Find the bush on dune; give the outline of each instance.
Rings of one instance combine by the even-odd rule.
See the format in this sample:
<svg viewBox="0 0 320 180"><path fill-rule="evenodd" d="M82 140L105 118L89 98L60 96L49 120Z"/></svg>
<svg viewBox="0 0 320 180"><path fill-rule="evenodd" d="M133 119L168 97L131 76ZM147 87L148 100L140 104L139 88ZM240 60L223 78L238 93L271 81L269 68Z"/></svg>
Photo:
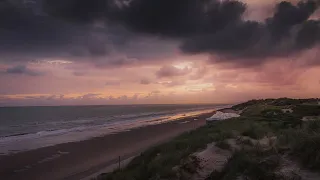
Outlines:
<svg viewBox="0 0 320 180"><path fill-rule="evenodd" d="M292 106L304 104L317 104L319 100L320 99L298 99L284 98L281 98L277 99L258 99L252 100L236 105L232 106L232 109L237 110L242 110L252 106L262 105L277 106Z"/></svg>
<svg viewBox="0 0 320 180"><path fill-rule="evenodd" d="M305 122L305 125L303 129L293 129L293 128L285 130L279 136L279 140L278 142L279 146L286 146L291 149L290 150L292 156L296 158L305 166L311 169L315 169L320 170L320 122L318 121L311 121L309 122Z"/></svg>
<svg viewBox="0 0 320 180"><path fill-rule="evenodd" d="M313 135L307 134L309 135L304 134L304 136L301 136L297 141L292 148L293 154L296 157L306 166L309 168L314 169L320 170L320 134Z"/></svg>
<svg viewBox="0 0 320 180"><path fill-rule="evenodd" d="M318 120L311 120L313 121L309 121L305 123L305 129L310 133L320 133L320 121Z"/></svg>
<svg viewBox="0 0 320 180"><path fill-rule="evenodd" d="M223 140L218 142L215 144L215 145L220 148L223 149L230 149L231 147L229 143L225 140Z"/></svg>
<svg viewBox="0 0 320 180"><path fill-rule="evenodd" d="M273 172L279 165L279 158L273 152L254 149L255 150L241 150L234 153L225 166L222 171L216 171L212 172L206 180L236 180L240 175L244 179L250 179L269 180L271 179L276 180L276 176Z"/></svg>
<svg viewBox="0 0 320 180"><path fill-rule="evenodd" d="M293 108L294 115L295 114L299 116L299 117L308 116L320 116L320 106L318 105L298 105Z"/></svg>
<svg viewBox="0 0 320 180"><path fill-rule="evenodd" d="M250 106L254 105L263 104L265 100L259 99L261 100L253 100L247 101L247 102L232 106L232 109L237 110L242 110Z"/></svg>
<svg viewBox="0 0 320 180"><path fill-rule="evenodd" d="M260 126L256 124L254 124L252 125L244 131L242 133L243 136L247 136L254 139L260 139L264 137L267 133L268 132L270 132L270 129Z"/></svg>

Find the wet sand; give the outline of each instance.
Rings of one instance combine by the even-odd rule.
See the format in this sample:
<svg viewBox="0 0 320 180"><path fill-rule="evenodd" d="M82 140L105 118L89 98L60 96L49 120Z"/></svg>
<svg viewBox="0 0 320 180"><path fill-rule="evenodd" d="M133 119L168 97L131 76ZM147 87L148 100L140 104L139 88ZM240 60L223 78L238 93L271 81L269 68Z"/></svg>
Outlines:
<svg viewBox="0 0 320 180"><path fill-rule="evenodd" d="M148 126L116 134L112 134L83 141L67 143L38 149L5 156L0 156L0 178L6 180L57 180L61 179L70 180L78 180L98 172L106 167L118 162L118 157L125 159L138 154L144 150L159 143L167 141L176 136L186 131L194 129L199 127L205 125L205 118L210 117L213 113L199 115L196 122L193 117L187 117L176 121L163 124Z"/></svg>

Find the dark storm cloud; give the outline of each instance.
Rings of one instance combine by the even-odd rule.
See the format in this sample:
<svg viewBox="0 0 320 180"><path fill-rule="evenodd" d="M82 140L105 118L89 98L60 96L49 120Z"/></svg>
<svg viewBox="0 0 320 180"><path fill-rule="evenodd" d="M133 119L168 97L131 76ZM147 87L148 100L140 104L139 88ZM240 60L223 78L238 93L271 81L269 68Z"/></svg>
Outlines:
<svg viewBox="0 0 320 180"><path fill-rule="evenodd" d="M70 21L81 22L88 22L104 16L105 16L106 11L107 13L109 9L109 2L111 2L112 1L104 0L96 0L92 1L84 0L45 0L43 4L43 7L46 12L57 17L60 17L66 19Z"/></svg>
<svg viewBox="0 0 320 180"><path fill-rule="evenodd" d="M227 61L235 62L246 65L256 65L262 63L264 57L281 56L287 56L318 45L320 41L320 21L316 20L308 20L309 18L319 6L319 2L310 0L308 1L301 1L296 6L288 2L282 2L277 5L273 16L269 18L263 23L241 20L235 23L226 25L221 31L213 33L199 35L199 36L186 39L180 48L187 53L213 53L222 55L227 58L221 58L214 61L219 62L229 62Z"/></svg>
<svg viewBox="0 0 320 180"><path fill-rule="evenodd" d="M22 0L4 0L0 2L0 49L1 61L29 61L41 58L59 58L63 57L71 59L83 60L78 57L99 57L107 55L111 49L110 45L114 48L120 48L125 44L131 33L120 27L114 26L106 28L105 26L99 26L99 23L77 23L73 21L67 21L48 14L51 13L45 8L46 0L37 0L27 3ZM65 5L69 3L64 0ZM79 16L79 18L86 18L82 16ZM89 10L89 4L86 8Z"/></svg>
<svg viewBox="0 0 320 180"><path fill-rule="evenodd" d="M289 2L281 2L281 3L277 5L276 10L272 18L267 19L267 24L272 34L276 37L280 37L286 36L291 27L295 25L300 24L308 20L310 16L314 13L318 6L316 2L312 0L307 0L309 1L300 1L296 6L292 4Z"/></svg>
<svg viewBox="0 0 320 180"><path fill-rule="evenodd" d="M125 11L124 15L119 19L130 27L138 31L166 36L177 37L184 37L200 33L216 31L228 23L239 20L240 16L245 10L245 5L236 1L232 1L221 4L215 1L205 0L151 0L133 0L128 7L121 11Z"/></svg>
<svg viewBox="0 0 320 180"><path fill-rule="evenodd" d="M297 34L295 41L296 41L296 47L300 49L301 48L311 48L314 44L319 43L320 37L320 22L318 21L311 20L309 21L304 22L303 26L302 26Z"/></svg>
<svg viewBox="0 0 320 180"><path fill-rule="evenodd" d="M38 71L32 70L28 68L24 65L20 65L16 66L6 69L5 73L8 74L26 75L33 76L40 76L45 74L43 73Z"/></svg>
<svg viewBox="0 0 320 180"><path fill-rule="evenodd" d="M45 15L39 15L35 14L33 8L27 6L27 4L20 3L20 1L5 0L0 3L0 37L1 41L0 46L0 53L11 52L24 53L37 52L41 53L41 50L51 48L54 50L58 48L61 45L65 46L69 41L68 34L70 30L65 23L54 19Z"/></svg>
<svg viewBox="0 0 320 180"><path fill-rule="evenodd" d="M86 0L36 0L34 4L28 5L11 0L0 1L0 51L1 55L9 52L8 58L14 54L27 54L32 57L53 57L57 56L74 57L92 57L92 60L109 55L115 48L121 49L123 53L130 50L126 45L129 40L132 46L137 42L131 37L140 36L162 37L166 40L173 40L181 43L180 47L183 52L188 54L207 53L221 56L216 62L229 62L247 65L256 65L261 63L269 57L278 56L287 56L318 45L320 41L320 27L319 20L309 20L309 18L319 7L319 0L307 0L294 4L284 1L275 6L274 14L264 22L246 21L242 18L246 10L246 5L236 0L227 0L223 1L213 0L96 0L92 1ZM133 62L121 60L118 62L110 62L101 64L121 66ZM105 25L100 27L92 26L98 22ZM120 31L118 27L126 27L125 31ZM140 54L143 54L143 48L140 48Z"/></svg>
<svg viewBox="0 0 320 180"><path fill-rule="evenodd" d="M201 33L209 32L211 33L217 31L227 25L227 24L239 21L246 8L244 4L238 1L230 1L220 2L216 0L130 0L98 0L94 1L80 0L44 0L47 12L52 15L66 20L85 23L94 21L96 19L103 19L109 22L122 24L134 31L144 33L169 37L184 37Z"/></svg>
<svg viewBox="0 0 320 180"><path fill-rule="evenodd" d="M231 24L227 26L222 30L215 33L209 34L205 34L185 40L183 45L181 47L184 52L189 53L213 52L221 53L225 53L227 54L231 52L236 53L245 53L249 48L254 47L258 42L259 44L260 39L263 34L264 30L263 26L257 22L239 22L236 24Z"/></svg>

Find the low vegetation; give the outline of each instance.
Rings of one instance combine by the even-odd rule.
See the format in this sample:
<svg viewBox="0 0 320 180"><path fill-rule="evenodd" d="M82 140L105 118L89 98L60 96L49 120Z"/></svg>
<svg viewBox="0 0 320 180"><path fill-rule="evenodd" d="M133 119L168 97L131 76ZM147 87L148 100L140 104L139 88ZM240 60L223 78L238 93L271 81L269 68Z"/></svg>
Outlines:
<svg viewBox="0 0 320 180"><path fill-rule="evenodd" d="M244 179L265 180L283 180L275 172L276 168L280 167L280 159L274 152L270 151L264 151L253 149L255 150L241 150L234 153L225 166L222 171L216 171L212 172L206 180L215 180L219 179L224 180L234 180L240 177Z"/></svg>
<svg viewBox="0 0 320 180"><path fill-rule="evenodd" d="M274 180L299 179L299 175L284 175L278 172L284 158L294 159L301 167L314 171L320 171L320 121L301 121L304 116L320 116L320 107L318 104L318 99L291 99L283 98L279 99L254 100L241 104L232 107L232 109L242 111L241 117L222 121L218 121L211 124L183 134L167 143L151 148L135 158L123 169L99 176L97 179L110 180L153 180L190 179L190 174L197 173L197 169L201 168L199 164L199 160L191 155L206 148L208 144L215 142L215 146L224 150L231 150L228 139L236 139L240 137L247 137L241 139L241 147L234 151L232 156L228 160L224 168L220 171L212 170L206 180L233 180L237 179L260 180ZM277 141L268 148L261 148L257 142L266 137L272 137ZM288 109L289 107L293 112L283 112L282 109ZM189 174L189 176L183 175L183 173ZM248 146L252 148L243 148Z"/></svg>
<svg viewBox="0 0 320 180"><path fill-rule="evenodd" d="M227 140L221 140L223 141L218 141L215 145L220 148L223 149L230 149L231 147L229 143L228 144Z"/></svg>

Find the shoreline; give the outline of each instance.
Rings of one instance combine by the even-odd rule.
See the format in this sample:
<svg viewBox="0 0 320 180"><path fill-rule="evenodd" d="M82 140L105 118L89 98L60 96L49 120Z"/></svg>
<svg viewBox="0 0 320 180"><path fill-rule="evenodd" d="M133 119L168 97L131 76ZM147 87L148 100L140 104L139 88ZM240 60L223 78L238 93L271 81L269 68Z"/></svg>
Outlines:
<svg viewBox="0 0 320 180"><path fill-rule="evenodd" d="M199 109L192 111L179 111L178 113L168 114L159 113L155 115L156 114L151 114L140 116L134 116L130 118L121 117L118 121L113 120L95 124L91 119L89 124L77 124L73 127L63 127L59 129L54 128L52 129L48 129L38 130L34 132L26 133L17 133L12 135L0 136L0 155L6 155L15 154L21 152L33 150L41 148L53 146L58 144L62 144L72 142L76 142L104 136L108 134L113 134L117 133L147 126L152 125L160 124L178 120L181 118L192 116L196 116L205 113L211 112L212 109Z"/></svg>
<svg viewBox="0 0 320 180"><path fill-rule="evenodd" d="M36 180L44 179L48 180L55 179L68 179L73 180L85 178L96 173L109 166L118 162L118 156L122 156L122 159L126 159L138 154L144 150L158 144L169 140L179 135L184 132L195 129L201 126L205 125L205 119L214 113L205 113L197 116L198 120L194 122L194 116L189 116L173 121L161 124L145 126L127 131L111 134L82 141L66 143L18 153L9 155L4 155L0 156L0 177L11 180L30 179Z"/></svg>

